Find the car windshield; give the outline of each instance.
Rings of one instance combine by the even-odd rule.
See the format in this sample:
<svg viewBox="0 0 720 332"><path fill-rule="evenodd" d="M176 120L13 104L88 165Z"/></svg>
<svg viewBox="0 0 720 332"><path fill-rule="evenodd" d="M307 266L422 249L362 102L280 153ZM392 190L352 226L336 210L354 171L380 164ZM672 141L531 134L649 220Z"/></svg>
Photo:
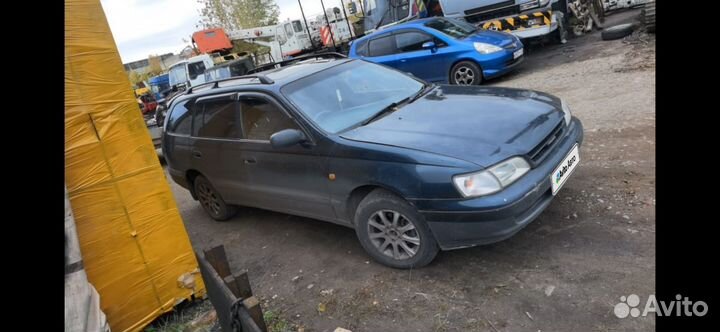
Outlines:
<svg viewBox="0 0 720 332"><path fill-rule="evenodd" d="M389 105L414 95L423 89L424 83L407 75L380 65L373 64L360 60L345 63L292 82L281 89L282 93L303 113L326 132L337 133L358 125L371 118Z"/></svg>
<svg viewBox="0 0 720 332"><path fill-rule="evenodd" d="M443 33L456 39L462 39L467 37L472 34L478 30L478 28L466 22L461 21L453 19L441 18L432 21L425 24L428 27L439 31Z"/></svg>

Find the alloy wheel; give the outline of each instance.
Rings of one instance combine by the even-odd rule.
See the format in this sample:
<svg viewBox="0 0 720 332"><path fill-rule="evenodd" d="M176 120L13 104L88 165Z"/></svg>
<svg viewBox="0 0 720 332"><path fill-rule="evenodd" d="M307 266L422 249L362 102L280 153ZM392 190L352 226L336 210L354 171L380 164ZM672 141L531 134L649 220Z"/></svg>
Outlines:
<svg viewBox="0 0 720 332"><path fill-rule="evenodd" d="M368 221L368 235L372 244L383 254L397 260L401 260L408 259L416 255L421 245L418 231L412 221L397 211L389 210L380 210L371 215Z"/></svg>

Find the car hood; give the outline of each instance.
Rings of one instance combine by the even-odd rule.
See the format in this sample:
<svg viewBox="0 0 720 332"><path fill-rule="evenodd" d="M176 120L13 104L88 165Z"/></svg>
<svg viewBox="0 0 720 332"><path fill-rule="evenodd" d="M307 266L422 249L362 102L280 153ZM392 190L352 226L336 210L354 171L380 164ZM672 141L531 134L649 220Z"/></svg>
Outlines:
<svg viewBox="0 0 720 332"><path fill-rule="evenodd" d="M511 43L515 42L515 38L511 35L507 33L489 30L480 29L479 31L463 39L463 41L468 42L480 42L489 44L501 47L504 47Z"/></svg>
<svg viewBox="0 0 720 332"><path fill-rule="evenodd" d="M564 120L559 98L541 92L506 88L463 86L444 86L436 87L421 98L369 124L352 129L340 135L346 139L406 148L443 155L471 162L483 167L487 167L513 156L526 154L539 144Z"/></svg>

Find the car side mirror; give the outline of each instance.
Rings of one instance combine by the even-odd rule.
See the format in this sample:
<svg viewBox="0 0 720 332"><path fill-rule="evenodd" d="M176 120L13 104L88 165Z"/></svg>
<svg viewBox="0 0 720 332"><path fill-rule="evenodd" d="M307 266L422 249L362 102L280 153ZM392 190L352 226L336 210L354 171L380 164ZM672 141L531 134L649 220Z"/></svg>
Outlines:
<svg viewBox="0 0 720 332"><path fill-rule="evenodd" d="M435 43L436 42L430 41L422 43L422 48L424 49L428 49L432 51L434 53L437 49L437 47Z"/></svg>
<svg viewBox="0 0 720 332"><path fill-rule="evenodd" d="M274 148L279 148L288 147L292 146L296 144L300 144L307 141L307 139L302 131L295 129L285 129L271 135L270 140L271 146Z"/></svg>

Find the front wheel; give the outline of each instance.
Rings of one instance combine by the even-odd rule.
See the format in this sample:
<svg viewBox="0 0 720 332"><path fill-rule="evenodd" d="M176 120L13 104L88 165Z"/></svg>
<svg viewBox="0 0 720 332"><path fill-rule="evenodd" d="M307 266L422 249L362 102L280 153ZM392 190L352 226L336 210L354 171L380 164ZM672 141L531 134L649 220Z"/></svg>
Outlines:
<svg viewBox="0 0 720 332"><path fill-rule="evenodd" d="M380 263L391 267L404 269L409 268L418 268L429 264L434 258L439 250L437 243L429 228L415 208L398 196L383 190L377 189L369 194L360 202L355 215L355 223L356 233L361 244L367 253Z"/></svg>
<svg viewBox="0 0 720 332"><path fill-rule="evenodd" d="M452 67L450 74L450 83L458 85L477 85L481 84L482 80L482 72L479 66L473 62L469 61L461 61Z"/></svg>

